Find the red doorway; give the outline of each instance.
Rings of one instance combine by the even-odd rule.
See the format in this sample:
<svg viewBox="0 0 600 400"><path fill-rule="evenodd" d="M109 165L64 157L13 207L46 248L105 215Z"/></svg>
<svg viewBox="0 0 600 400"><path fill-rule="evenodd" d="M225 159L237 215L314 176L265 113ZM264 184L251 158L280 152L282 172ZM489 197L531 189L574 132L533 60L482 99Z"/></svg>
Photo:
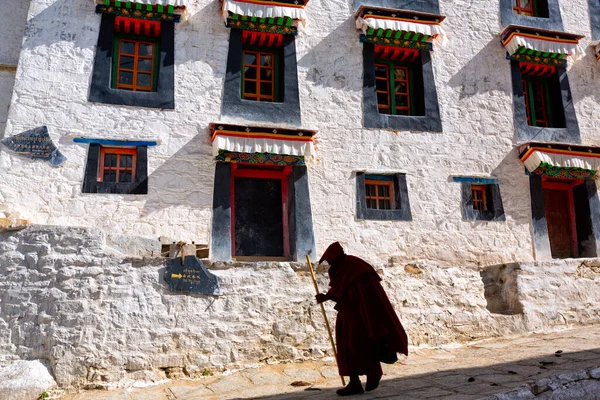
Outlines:
<svg viewBox="0 0 600 400"><path fill-rule="evenodd" d="M291 167L263 166L258 166L254 164L234 163L231 166L231 218L232 258L239 260L289 260L290 256L288 210L288 177L292 169Z"/></svg>
<svg viewBox="0 0 600 400"><path fill-rule="evenodd" d="M574 188L584 183L583 180L575 179L559 179L543 177L542 183L544 206L552 257L555 258L570 258L579 257L579 241L577 228L575 202L574 197Z"/></svg>

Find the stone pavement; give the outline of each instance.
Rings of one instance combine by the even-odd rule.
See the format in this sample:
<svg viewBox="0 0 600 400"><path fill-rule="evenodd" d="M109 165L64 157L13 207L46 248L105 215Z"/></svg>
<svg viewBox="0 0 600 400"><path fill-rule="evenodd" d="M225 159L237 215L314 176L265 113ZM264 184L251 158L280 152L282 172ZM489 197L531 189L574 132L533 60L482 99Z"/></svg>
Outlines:
<svg viewBox="0 0 600 400"><path fill-rule="evenodd" d="M408 358L392 366L384 366L384 376L379 389L370 394L350 397L367 400L374 399L476 399L500 393L509 392L513 394L491 398L533 398L529 395L521 395L525 389L514 390L530 382L533 391L547 391L539 397L548 399L554 384L549 384L546 389L538 383L544 378L559 375L553 382L572 381L589 379L591 370L596 379L600 379L600 324L545 334L534 334L523 337L484 340L462 346L432 349L414 349ZM106 391L86 391L78 394L68 393L62 396L61 400L198 400L249 399L256 398L273 400L286 399L304 399L315 400L336 399L335 391L340 385L335 364L331 362L310 362L269 365L218 376L211 376L195 380L174 380L155 387ZM600 387L599 381L591 379L594 388ZM584 398L600 398L598 393L598 397L588 395ZM561 396L560 398L583 398Z"/></svg>

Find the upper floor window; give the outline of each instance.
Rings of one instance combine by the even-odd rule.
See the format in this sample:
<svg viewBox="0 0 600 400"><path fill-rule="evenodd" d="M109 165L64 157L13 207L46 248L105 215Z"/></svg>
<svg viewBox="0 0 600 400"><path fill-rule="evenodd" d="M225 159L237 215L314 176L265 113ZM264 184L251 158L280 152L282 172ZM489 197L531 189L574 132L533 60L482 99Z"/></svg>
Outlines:
<svg viewBox="0 0 600 400"><path fill-rule="evenodd" d="M115 46L115 63L113 71L113 80L112 84L114 88L119 89L137 91L155 91L159 61L157 60L158 50L158 43L155 41L141 40L129 37L119 37Z"/></svg>
<svg viewBox="0 0 600 400"><path fill-rule="evenodd" d="M274 102L278 102L281 100L279 90L280 85L279 78L281 73L279 65L279 56L278 52L257 48L244 48L243 53L242 92L242 98L248 100Z"/></svg>
<svg viewBox="0 0 600 400"><path fill-rule="evenodd" d="M388 210L395 209L394 183L392 174L387 180L377 179L371 179L370 175L365 177L365 197L367 209Z"/></svg>
<svg viewBox="0 0 600 400"><path fill-rule="evenodd" d="M556 128L565 126L564 112L562 105L560 84L557 76L556 67L527 63L521 63L521 72L527 120L528 125L539 127L547 127Z"/></svg>
<svg viewBox="0 0 600 400"><path fill-rule="evenodd" d="M102 147L100 149L100 164L98 170L98 182L110 182L129 183L135 181L135 176L137 153L137 148L124 148Z"/></svg>
<svg viewBox="0 0 600 400"><path fill-rule="evenodd" d="M548 7L548 0L513 0L513 11L517 14L527 16L545 18L549 18Z"/></svg>
<svg viewBox="0 0 600 400"><path fill-rule="evenodd" d="M410 221L412 218L405 174L400 173L394 174L366 174L363 172L357 172L356 179L356 214L358 219L377 220L401 220Z"/></svg>

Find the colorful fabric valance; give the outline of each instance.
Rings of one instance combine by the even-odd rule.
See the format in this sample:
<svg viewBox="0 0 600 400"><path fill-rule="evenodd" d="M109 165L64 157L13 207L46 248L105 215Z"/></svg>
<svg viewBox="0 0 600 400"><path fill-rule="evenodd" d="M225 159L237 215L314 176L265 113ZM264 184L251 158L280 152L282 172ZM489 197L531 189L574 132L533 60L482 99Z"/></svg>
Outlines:
<svg viewBox="0 0 600 400"><path fill-rule="evenodd" d="M564 178L582 178L595 176L600 167L600 148L575 145L552 144L542 143L528 143L520 146L519 151L519 158L523 163L529 172Z"/></svg>
<svg viewBox="0 0 600 400"><path fill-rule="evenodd" d="M108 0L96 0L96 13L101 14L112 14L118 17L133 18L144 20L167 22L179 22L187 19L189 15L186 9L188 0L142 0L130 1Z"/></svg>
<svg viewBox="0 0 600 400"><path fill-rule="evenodd" d="M445 17L439 15L403 10L399 10L376 7L361 6L355 15L356 17L356 28L362 32L361 41L382 45L397 46L431 50L431 42L435 40L442 44L445 40L446 36L441 24ZM421 46L410 45L406 42L421 43Z"/></svg>
<svg viewBox="0 0 600 400"><path fill-rule="evenodd" d="M286 17L295 20L305 21L305 11L304 13L305 2L280 2L264 0L223 0L222 14L226 21L233 15L261 18L277 18Z"/></svg>
<svg viewBox="0 0 600 400"><path fill-rule="evenodd" d="M554 65L560 65L562 60L569 56L576 60L582 57L586 53L579 42L584 36L571 34L562 32L549 31L510 25L504 31L501 36L502 43L511 57L516 59L522 61Z"/></svg>
<svg viewBox="0 0 600 400"><path fill-rule="evenodd" d="M233 125L215 124L211 124L209 130L213 147L213 155L217 156L221 150L225 150L229 152L244 153L265 153L295 156L312 157L316 156L313 139L315 131L284 129L275 129L256 127L248 127Z"/></svg>

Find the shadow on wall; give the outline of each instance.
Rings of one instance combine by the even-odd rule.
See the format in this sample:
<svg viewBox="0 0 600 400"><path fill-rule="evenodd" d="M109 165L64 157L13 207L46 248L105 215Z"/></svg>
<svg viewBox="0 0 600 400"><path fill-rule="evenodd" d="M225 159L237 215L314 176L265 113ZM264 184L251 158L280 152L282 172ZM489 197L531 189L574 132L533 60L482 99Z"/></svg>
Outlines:
<svg viewBox="0 0 600 400"><path fill-rule="evenodd" d="M214 168L213 157L210 151L211 147L207 145L208 134L206 129L202 129L200 133L189 141L148 176L149 188L144 207L141 212L141 217L146 217L165 209L172 208L185 208L191 210L209 210L212 206ZM149 152L157 151L152 148Z"/></svg>
<svg viewBox="0 0 600 400"><path fill-rule="evenodd" d="M594 50L590 45L585 48L585 56L581 59L574 62L568 70L569 82L571 88L573 103L576 104L588 97L592 97L596 103L600 102L600 64L597 60Z"/></svg>
<svg viewBox="0 0 600 400"><path fill-rule="evenodd" d="M494 37L483 49L469 59L468 63L461 68L448 82L451 88L460 89L460 100L483 93L495 91L499 91L512 96L512 86L510 70L510 61L506 59L506 51L502 46L499 37ZM505 73L495 79L489 76L489 71L496 71L500 69ZM496 80L501 77L503 80Z"/></svg>
<svg viewBox="0 0 600 400"><path fill-rule="evenodd" d="M362 72L363 68L362 51L363 44L359 40L359 33L356 29L354 16L345 21L313 47L298 61L298 66L307 69L307 80L318 86L349 90L356 92L362 92ZM342 71L361 71L360 75L361 79L356 80L344 75Z"/></svg>

